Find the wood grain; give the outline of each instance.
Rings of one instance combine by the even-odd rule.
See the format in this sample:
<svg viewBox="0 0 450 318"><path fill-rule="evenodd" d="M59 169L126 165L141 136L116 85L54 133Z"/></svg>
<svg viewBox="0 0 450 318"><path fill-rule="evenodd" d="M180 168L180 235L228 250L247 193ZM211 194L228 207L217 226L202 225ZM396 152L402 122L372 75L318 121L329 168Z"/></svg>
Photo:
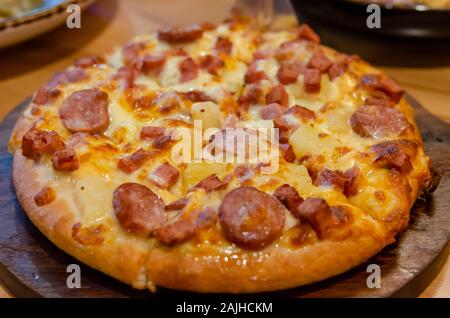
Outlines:
<svg viewBox="0 0 450 318"><path fill-rule="evenodd" d="M82 56L110 50L114 45L119 45L135 35L155 28L162 24L171 23L187 23L202 20L206 17L212 21L220 21L224 16L232 0L214 0L214 6L206 6L211 1L203 0L154 0L150 1L142 0L100 0L82 15L82 28L78 30L69 30L64 27L58 29L29 42L10 49L0 51L0 118L2 118L24 99L51 77L53 73L70 65L75 58ZM392 76L429 111L444 120L450 123L450 67L430 68L399 68L389 67L384 69ZM448 261L443 270L423 294L424 297L450 297L450 261ZM0 283L0 297L7 293L2 289ZM436 151L449 145L445 144L438 147Z"/></svg>

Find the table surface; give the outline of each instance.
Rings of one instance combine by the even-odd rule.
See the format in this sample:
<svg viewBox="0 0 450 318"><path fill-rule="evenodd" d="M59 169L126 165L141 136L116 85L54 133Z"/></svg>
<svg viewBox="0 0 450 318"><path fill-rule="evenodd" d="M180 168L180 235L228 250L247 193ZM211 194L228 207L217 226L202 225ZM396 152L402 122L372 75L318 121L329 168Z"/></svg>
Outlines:
<svg viewBox="0 0 450 318"><path fill-rule="evenodd" d="M81 15L81 29L68 29L64 26L24 44L0 51L0 119L49 79L55 72L66 68L75 58L101 52L106 52L130 39L133 35L152 30L163 24L180 24L204 21L206 15L209 21L221 21L230 7L232 0L216 0L212 8L208 0L126 0L99 0ZM382 68L394 78L427 109L436 116L450 123L450 67L428 68ZM440 273L421 295L421 297L450 297L450 256ZM13 296L0 283L0 298ZM200 9L193 11L193 7Z"/></svg>

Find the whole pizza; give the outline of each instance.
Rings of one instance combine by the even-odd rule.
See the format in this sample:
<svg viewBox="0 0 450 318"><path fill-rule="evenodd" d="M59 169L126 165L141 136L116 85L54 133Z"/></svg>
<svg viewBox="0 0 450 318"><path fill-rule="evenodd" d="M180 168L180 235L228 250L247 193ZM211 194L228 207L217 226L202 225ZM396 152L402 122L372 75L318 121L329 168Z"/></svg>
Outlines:
<svg viewBox="0 0 450 318"><path fill-rule="evenodd" d="M411 107L403 97L405 91L388 76L357 57L339 53L320 44L319 36L305 24L294 30L263 31L252 28L248 21L237 19L218 25L207 23L181 27L165 27L156 32L140 36L107 55L81 58L65 71L58 73L36 93L17 123L10 141L10 150L14 153L13 180L19 201L32 222L57 246L82 262L136 288L155 291L157 286L189 291L245 293L284 289L319 281L343 272L365 261L395 240L396 235L407 227L411 206L430 181L429 164ZM276 140L268 139L269 146L276 147L276 169L266 169L270 163L262 160L213 161L189 155L190 160L180 160L174 154L182 142L179 131L201 137L200 145L228 145L228 131L239 130L249 133L264 129L276 132Z"/></svg>

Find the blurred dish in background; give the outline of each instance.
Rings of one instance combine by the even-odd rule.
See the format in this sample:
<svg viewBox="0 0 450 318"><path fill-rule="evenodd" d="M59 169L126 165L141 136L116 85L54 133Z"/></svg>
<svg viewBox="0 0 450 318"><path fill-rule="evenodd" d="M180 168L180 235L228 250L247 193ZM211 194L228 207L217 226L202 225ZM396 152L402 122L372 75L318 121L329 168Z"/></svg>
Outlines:
<svg viewBox="0 0 450 318"><path fill-rule="evenodd" d="M406 8L410 9L412 8L416 8L420 10L427 9L450 9L450 0L354 0L355 2L372 3L376 3L387 7Z"/></svg>
<svg viewBox="0 0 450 318"><path fill-rule="evenodd" d="M4 20L5 18L9 18L18 17L39 7L43 5L43 0L0 0L0 21Z"/></svg>
<svg viewBox="0 0 450 318"><path fill-rule="evenodd" d="M68 15L66 9L69 4L78 4L83 9L93 2L93 0L0 0L0 48L7 47L25 41L50 30L64 23Z"/></svg>
<svg viewBox="0 0 450 318"><path fill-rule="evenodd" d="M342 51L357 54L373 63L380 65L422 67L450 65L450 10L433 10L413 8L381 7L381 28L368 28L367 19L371 13L367 12L367 2L351 0L290 0L299 20L310 24L319 32L325 44Z"/></svg>

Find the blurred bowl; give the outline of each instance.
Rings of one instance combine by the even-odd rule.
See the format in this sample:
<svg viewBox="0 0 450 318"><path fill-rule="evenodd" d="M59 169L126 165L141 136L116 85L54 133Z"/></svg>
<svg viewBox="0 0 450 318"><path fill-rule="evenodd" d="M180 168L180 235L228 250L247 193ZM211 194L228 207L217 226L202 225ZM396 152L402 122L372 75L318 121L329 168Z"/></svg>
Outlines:
<svg viewBox="0 0 450 318"><path fill-rule="evenodd" d="M373 63L381 65L419 67L450 65L450 10L426 10L422 11L416 8L409 8L385 7L380 5L381 13L381 28L370 29L367 25L367 18L372 13L367 12L367 4L356 1L344 0L291 0L294 9L299 20L313 26L321 36L324 43L342 51L357 54Z"/></svg>
<svg viewBox="0 0 450 318"><path fill-rule="evenodd" d="M68 15L66 11L67 6L71 4L78 4L83 10L95 0L43 0L41 4L19 14L15 16L0 19L0 48L6 47L23 42L51 30L65 22Z"/></svg>
<svg viewBox="0 0 450 318"><path fill-rule="evenodd" d="M407 7L387 7L380 4L381 14L381 28L377 28L371 29L367 27L366 20L370 13L367 12L367 3L351 0L292 0L293 6L298 14L302 15L306 15L320 19L324 19L339 26L370 34L401 36L411 38L445 38L450 39L450 10L446 9L428 9L423 6L417 6L413 8Z"/></svg>

